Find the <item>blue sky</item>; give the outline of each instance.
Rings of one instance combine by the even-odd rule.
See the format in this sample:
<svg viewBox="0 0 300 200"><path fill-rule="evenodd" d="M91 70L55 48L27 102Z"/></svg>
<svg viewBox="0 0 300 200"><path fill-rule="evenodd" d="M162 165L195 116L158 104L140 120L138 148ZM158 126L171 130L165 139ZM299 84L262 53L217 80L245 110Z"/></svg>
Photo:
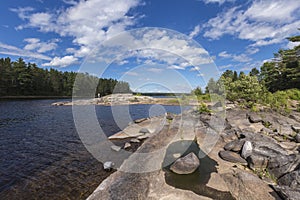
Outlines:
<svg viewBox="0 0 300 200"><path fill-rule="evenodd" d="M114 37L123 32L145 27L157 27L161 28L151 32L157 35L149 38L150 48L155 48L166 51L166 48L172 49L173 57L186 55L191 52L203 49L213 60L219 73L228 69L247 72L254 67L258 68L266 61L272 58L274 53L281 49L291 48L295 45L287 41L286 37L299 34L300 22L300 0L185 0L91 0L87 1L67 0L11 0L0 2L1 7L0 20L0 56L15 59L22 57L28 62L34 62L44 68L56 68L63 71L83 71L82 63L91 57L94 48L98 48L107 41L114 41ZM203 87L210 76L214 77L214 64L208 59L204 63L203 59L195 62L195 56L203 57L202 53L186 57L190 63L186 65L184 60L177 59L176 62L164 53L157 51L145 56L146 51L142 52L143 57L132 54L127 58L123 57L112 63L99 63L99 68L109 65L105 70L103 74L95 73L104 77L120 78L130 82L132 89L145 88L152 91L162 91L163 86L175 91L186 91L199 85ZM186 36L180 39L176 37L158 38L163 29L173 30ZM198 49L191 43L187 42L183 52L180 45L184 44L181 40L193 40L201 45ZM150 86L146 86L147 79L150 83L157 83ZM199 66L191 65L198 61ZM210 72L205 69L212 68ZM182 81L178 74L183 77ZM144 85L140 82L144 80Z"/></svg>

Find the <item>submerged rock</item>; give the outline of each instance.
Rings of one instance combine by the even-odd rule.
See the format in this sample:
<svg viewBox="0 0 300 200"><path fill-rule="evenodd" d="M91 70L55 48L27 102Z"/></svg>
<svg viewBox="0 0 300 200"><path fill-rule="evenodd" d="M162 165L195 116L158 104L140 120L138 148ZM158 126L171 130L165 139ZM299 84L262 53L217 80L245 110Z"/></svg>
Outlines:
<svg viewBox="0 0 300 200"><path fill-rule="evenodd" d="M111 171L114 165L114 163L110 161L106 162L103 164L103 166L104 170L109 171Z"/></svg>
<svg viewBox="0 0 300 200"><path fill-rule="evenodd" d="M121 150L121 147L120 147L116 145L112 145L111 148L113 150L117 152Z"/></svg>
<svg viewBox="0 0 300 200"><path fill-rule="evenodd" d="M247 161L240 156L239 154L229 151L220 151L219 154L220 157L224 160L234 163L238 163L243 165L247 165Z"/></svg>
<svg viewBox="0 0 300 200"><path fill-rule="evenodd" d="M178 159L171 165L170 170L174 172L174 173L181 174L190 174L192 173L199 167L200 163L200 162L197 156L192 152L190 153L184 157Z"/></svg>

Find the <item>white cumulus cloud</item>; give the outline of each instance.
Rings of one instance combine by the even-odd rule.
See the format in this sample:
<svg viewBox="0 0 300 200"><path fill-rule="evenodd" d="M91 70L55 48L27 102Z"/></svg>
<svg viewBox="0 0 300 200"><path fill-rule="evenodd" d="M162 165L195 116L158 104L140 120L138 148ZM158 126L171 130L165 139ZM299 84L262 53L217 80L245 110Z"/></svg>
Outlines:
<svg viewBox="0 0 300 200"><path fill-rule="evenodd" d="M69 65L74 64L78 62L78 58L73 57L75 56L70 55L69 56L59 57L55 57L48 63L44 63L43 66L60 67L65 67Z"/></svg>
<svg viewBox="0 0 300 200"><path fill-rule="evenodd" d="M34 12L34 9L30 7L20 8L13 8L12 11L18 13L18 16L26 22L18 26L17 29L32 28L36 28L43 32L53 32L58 34L62 37L68 36L73 38L73 44L79 47L71 51L73 52L72 59L67 56L62 58L56 57L49 63L45 63L45 65L55 66L56 64L66 60L65 58L72 60L88 55L95 46L113 36L125 30L131 25L135 24L134 16L128 15L129 10L139 5L139 0L124 0L120 1L116 0L95 0L83 1L63 0L66 4L71 5L67 8L62 8L56 11L38 12ZM54 43L50 44L47 47L45 43L43 48L38 49L44 52L55 47ZM32 44L28 44L27 49L37 49L37 45ZM65 66L68 62L64 62Z"/></svg>

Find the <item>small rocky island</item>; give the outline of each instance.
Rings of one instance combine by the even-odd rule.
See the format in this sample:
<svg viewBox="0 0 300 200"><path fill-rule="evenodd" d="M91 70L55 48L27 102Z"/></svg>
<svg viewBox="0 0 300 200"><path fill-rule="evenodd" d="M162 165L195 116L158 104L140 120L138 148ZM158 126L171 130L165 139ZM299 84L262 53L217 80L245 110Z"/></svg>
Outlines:
<svg viewBox="0 0 300 200"><path fill-rule="evenodd" d="M172 97L160 98L154 98L149 96L135 95L134 95L130 93L126 94L113 94L105 96L98 98L94 98L79 100L75 97L73 101L61 102L56 102L51 105L57 106L61 106L66 105L64 106L81 105L108 105L106 106L115 105L121 105L142 104L153 104L174 105L178 105L182 103L190 105L197 105L198 103L197 101L193 100L182 102L177 98Z"/></svg>
<svg viewBox="0 0 300 200"><path fill-rule="evenodd" d="M266 109L255 112L241 108L234 104L226 105L226 116L224 126L213 148L207 156L203 156L203 147L208 141L204 139L216 129L211 119L219 117L214 113L206 113L191 109L179 115L172 115L160 116L149 119L143 119L132 122L126 129L108 138L113 142L122 139L131 139L124 144L112 146L111 151L116 152L127 149L132 145L137 143L141 144L135 153L149 153L163 149L163 153L147 156L141 160L136 160L134 153L126 159L120 167L106 179L100 185L88 199L109 199L113 200L122 199L171 199L253 199L258 200L265 199L287 199L296 200L300 198L300 113L292 111L287 117ZM160 166L158 170L142 173L126 173L125 171L134 165L141 168L155 164Z"/></svg>

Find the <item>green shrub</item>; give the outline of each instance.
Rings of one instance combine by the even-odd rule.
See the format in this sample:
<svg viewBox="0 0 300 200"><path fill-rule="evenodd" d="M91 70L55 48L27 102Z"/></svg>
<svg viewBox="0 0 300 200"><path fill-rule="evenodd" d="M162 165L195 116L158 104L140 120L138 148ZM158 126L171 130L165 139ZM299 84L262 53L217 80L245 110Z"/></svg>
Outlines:
<svg viewBox="0 0 300 200"><path fill-rule="evenodd" d="M206 104L202 103L198 106L198 112L201 113L211 113L211 111L207 106Z"/></svg>
<svg viewBox="0 0 300 200"><path fill-rule="evenodd" d="M296 110L298 112L300 112L300 102L298 102Z"/></svg>
<svg viewBox="0 0 300 200"><path fill-rule="evenodd" d="M288 89L290 90L286 90L287 96L290 98L288 99L296 100L300 100L300 90L298 89Z"/></svg>

